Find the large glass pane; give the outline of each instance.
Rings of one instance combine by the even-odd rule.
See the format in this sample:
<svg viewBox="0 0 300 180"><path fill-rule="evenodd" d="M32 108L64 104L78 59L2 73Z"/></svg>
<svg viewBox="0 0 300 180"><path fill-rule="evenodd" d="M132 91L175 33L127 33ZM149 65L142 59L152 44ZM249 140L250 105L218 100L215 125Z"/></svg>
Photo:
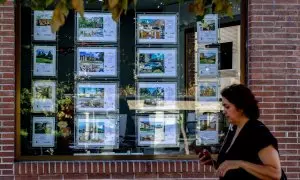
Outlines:
<svg viewBox="0 0 300 180"><path fill-rule="evenodd" d="M78 14L70 11L65 23L56 34L51 32L51 19L53 10L41 11L33 11L26 6L22 6L22 27L21 72L21 113L20 117L21 131L21 156L37 156L60 155L93 157L91 156L123 155L132 158L141 158L145 155L162 155L166 158L173 155L195 155L203 147L209 148L212 152L217 152L227 127L220 102L220 89L233 83L239 83L241 74L240 67L241 60L240 55L240 5L233 1L233 17L210 14L203 19L188 11L191 1L182 2L157 0L158 1L139 0L135 9L131 7L116 23L112 18L112 13L102 10L102 1L86 2L84 19Z"/></svg>

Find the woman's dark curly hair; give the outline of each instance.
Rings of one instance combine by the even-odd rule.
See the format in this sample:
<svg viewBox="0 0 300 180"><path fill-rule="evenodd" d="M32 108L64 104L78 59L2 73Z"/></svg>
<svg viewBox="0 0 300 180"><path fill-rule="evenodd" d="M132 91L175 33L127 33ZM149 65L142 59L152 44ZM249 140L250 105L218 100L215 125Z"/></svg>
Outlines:
<svg viewBox="0 0 300 180"><path fill-rule="evenodd" d="M255 98L254 94L252 93L250 89L243 85L239 84L233 84L223 89L221 92L222 97L226 98L230 103L234 104L237 109L243 110L243 112L247 118L248 117L251 120L256 120L259 118L260 114L258 106L258 102Z"/></svg>

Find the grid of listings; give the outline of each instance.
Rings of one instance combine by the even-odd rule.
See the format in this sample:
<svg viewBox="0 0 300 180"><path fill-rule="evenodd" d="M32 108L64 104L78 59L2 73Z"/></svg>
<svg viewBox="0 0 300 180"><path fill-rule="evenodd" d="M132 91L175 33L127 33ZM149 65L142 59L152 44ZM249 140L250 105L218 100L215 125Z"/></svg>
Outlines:
<svg viewBox="0 0 300 180"><path fill-rule="evenodd" d="M137 77L136 92L137 97L136 104L136 129L137 145L145 148L174 147L179 147L179 138L178 127L179 115L176 109L177 92L178 68L177 66L178 62L178 13L136 13L136 73Z"/></svg>

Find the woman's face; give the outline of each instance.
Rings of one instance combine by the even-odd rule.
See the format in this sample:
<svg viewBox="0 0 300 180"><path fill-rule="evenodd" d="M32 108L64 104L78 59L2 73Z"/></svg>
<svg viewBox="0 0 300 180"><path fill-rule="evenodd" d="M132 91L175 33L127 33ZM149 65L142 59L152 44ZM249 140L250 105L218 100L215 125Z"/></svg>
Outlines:
<svg viewBox="0 0 300 180"><path fill-rule="evenodd" d="M224 109L224 113L230 124L231 123L235 125L238 124L239 121L244 115L242 111L242 110L236 108L236 106L228 101L226 98L222 97L222 102Z"/></svg>

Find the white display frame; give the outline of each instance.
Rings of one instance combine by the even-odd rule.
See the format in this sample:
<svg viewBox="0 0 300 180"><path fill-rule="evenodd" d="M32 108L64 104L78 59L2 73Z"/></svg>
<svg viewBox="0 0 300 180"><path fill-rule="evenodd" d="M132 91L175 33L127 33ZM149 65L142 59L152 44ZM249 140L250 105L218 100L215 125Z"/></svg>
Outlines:
<svg viewBox="0 0 300 180"><path fill-rule="evenodd" d="M117 43L118 39L118 25L112 18L112 14L108 12L86 12L85 11L84 16L86 20L90 18L102 18L103 22L102 27L103 25L102 31L97 33L103 34L103 37L92 37L94 36L88 37L81 37L80 34L81 30L79 27L79 22L81 18L81 17L78 12L75 17L76 25L75 34L77 43L78 42L83 42L112 43ZM95 32L98 28L93 28ZM86 32L86 30L82 30L82 32ZM109 27L111 28L109 29L105 29Z"/></svg>
<svg viewBox="0 0 300 180"><path fill-rule="evenodd" d="M96 148L111 149L118 148L119 146L119 119L118 115L101 115L78 114L75 118L76 122L75 127L76 131L75 140L76 148L92 149ZM82 127L89 128L90 124L91 125L95 128L90 131L90 129L86 134L86 130L84 133L82 133ZM95 132L97 127L98 127L97 124L103 125L103 128L100 128L105 132ZM111 135L106 134L106 130L111 131ZM84 138L87 139L86 141L80 139ZM95 141L92 141L91 138L95 138ZM98 140L97 142L97 138L99 138Z"/></svg>
<svg viewBox="0 0 300 180"><path fill-rule="evenodd" d="M156 148L169 147L179 147L179 118L180 114L151 114L145 115L139 115L136 117L137 123L137 131L136 129L137 135L137 145L139 146ZM149 127L151 123L158 123L162 124L163 128L163 132L159 133L155 131L151 133L141 131L141 126L143 121L147 121L148 119L149 125ZM153 141L149 140L151 141L142 140L142 136L144 135L148 136L152 134L153 136ZM170 125L168 130L170 131L166 132L166 128L168 124ZM163 137L158 138L160 134L163 133ZM172 140L172 142L166 142L166 139ZM160 138L164 140L160 140L160 142L155 142ZM170 127L171 125L175 127Z"/></svg>
<svg viewBox="0 0 300 180"><path fill-rule="evenodd" d="M137 96L138 102L136 103L139 103L141 107L141 108L137 110L157 111L170 110L176 110L177 92L177 82L137 82L137 89L136 87L137 92ZM163 99L165 99L161 102L158 100L154 98L155 99L154 102L150 101L153 99L151 99L146 103L149 104L150 102L150 105L145 105L145 101L142 97L141 99L140 89L143 88L160 88L165 86L169 86L169 88L173 88L168 90L174 92L169 92L169 96L171 94L173 95L166 100L168 101L166 101L164 96ZM153 105L153 103L158 103L160 105Z"/></svg>
<svg viewBox="0 0 300 180"><path fill-rule="evenodd" d="M32 116L32 147L55 147L55 122L56 118L54 117L35 116ZM48 131L48 133L46 132L48 130L44 129L40 129L41 131L45 131L45 132L42 132L36 133L36 125L37 123L42 124L40 123L44 124L40 126L43 126L45 123L45 128L51 129L50 130L50 134Z"/></svg>
<svg viewBox="0 0 300 180"><path fill-rule="evenodd" d="M113 112L117 112L119 108L119 102L118 104L119 99L118 94L118 83L114 82L77 82L75 87L76 97L75 102L76 108L76 112L96 113ZM81 107L80 108L79 103L85 100L90 101L88 100L92 101L98 98L94 97L82 97L80 98L79 92L80 94L80 87L93 88L103 88L103 97L100 93L99 101L100 99L102 102L102 98L103 98L103 107L93 107ZM110 87L113 92L107 92L108 94L109 95L105 96L105 88L108 88L106 87ZM107 105L107 102L105 102L105 97L106 99L106 100L111 98L113 99L109 100L111 104ZM109 106L111 107L105 107L105 105Z"/></svg>
<svg viewBox="0 0 300 180"><path fill-rule="evenodd" d="M208 112L206 113L197 113L196 117L197 121L196 134L196 144L197 146L204 145L212 145L219 144L219 124L220 116L219 112Z"/></svg>
<svg viewBox="0 0 300 180"><path fill-rule="evenodd" d="M219 26L218 18L218 14L209 14L205 15L203 20L197 22L197 40L198 44L217 44L218 42L218 28L219 30L218 24ZM203 28L203 25L209 24L212 25L212 30L209 29L207 31L206 28Z"/></svg>
<svg viewBox="0 0 300 180"><path fill-rule="evenodd" d="M218 80L202 80L197 82L196 93L196 98L197 102L219 102L219 84ZM209 90L208 88L212 89L213 90L213 94L211 95L204 95L203 92L200 91L205 90Z"/></svg>
<svg viewBox="0 0 300 180"><path fill-rule="evenodd" d="M102 47L104 46L98 47L85 47L79 46L81 47L77 47L76 65L75 69L77 70L76 72L77 76L82 77L94 78L109 77L118 77L118 48L116 47ZM87 72L81 71L81 64L92 65L97 63L90 63L92 62L86 63L81 63L81 58L80 53L83 52L89 52L90 50L91 54L93 52L99 52L104 54L103 61L103 72ZM108 53L112 53L112 59L107 59L104 55ZM109 72L106 72L107 69L105 69L106 65L110 65L111 66ZM100 69L101 67L100 61L97 65L98 65ZM112 63L106 62L108 61L112 61Z"/></svg>
<svg viewBox="0 0 300 180"><path fill-rule="evenodd" d="M178 35L179 33L178 28L178 13L136 13L136 44L177 44L178 42ZM144 17L148 19L168 20L172 23L173 23L173 27L170 28L171 30L170 36L169 40L161 39L149 39L143 38L143 39L139 36L141 27L139 24L139 20ZM172 26L171 24L168 26ZM166 33L168 32L163 32ZM172 34L173 32L173 36Z"/></svg>
<svg viewBox="0 0 300 180"><path fill-rule="evenodd" d="M56 41L56 33L52 33L51 26L52 25L48 22L50 24L43 27L42 25L42 27L37 25L37 21L40 16L46 18L51 21L53 15L53 11L51 10L37 11L37 10L33 12L33 40L36 41Z"/></svg>
<svg viewBox="0 0 300 180"><path fill-rule="evenodd" d="M56 107L56 81L52 80L35 80L33 81L32 82L32 93L33 97L32 102L32 112L37 113L49 113L47 112L55 113ZM44 87L46 86L50 88L51 90L51 95L49 94L46 96L51 96L51 98L36 98L37 94L38 96L36 89L38 87Z"/></svg>
<svg viewBox="0 0 300 180"><path fill-rule="evenodd" d="M50 46L38 45L34 45L33 52L33 76L35 76L56 77L57 75L57 50L56 46ZM48 51L53 53L52 63L38 63L37 60L37 51L40 50L45 50L46 52Z"/></svg>
<svg viewBox="0 0 300 180"><path fill-rule="evenodd" d="M199 78L216 77L218 77L219 73L218 67L219 65L219 49L217 48L198 48L197 55L197 73ZM202 57L203 59L202 54L205 56L205 54L214 54L215 56L215 58L214 63L201 63Z"/></svg>
<svg viewBox="0 0 300 180"><path fill-rule="evenodd" d="M178 69L177 67L178 57L178 49L176 48L137 48L136 51L136 65L137 63L136 69L137 77L140 78L173 78L177 77L177 73ZM165 71L170 71L170 73L165 73L167 72L161 73L153 73L155 72L149 73L142 73L141 70L140 54L143 54L141 53L148 54L159 54L163 54L164 60L162 67L164 70ZM166 61L165 62L165 57L168 58L168 53L170 57L170 60Z"/></svg>

